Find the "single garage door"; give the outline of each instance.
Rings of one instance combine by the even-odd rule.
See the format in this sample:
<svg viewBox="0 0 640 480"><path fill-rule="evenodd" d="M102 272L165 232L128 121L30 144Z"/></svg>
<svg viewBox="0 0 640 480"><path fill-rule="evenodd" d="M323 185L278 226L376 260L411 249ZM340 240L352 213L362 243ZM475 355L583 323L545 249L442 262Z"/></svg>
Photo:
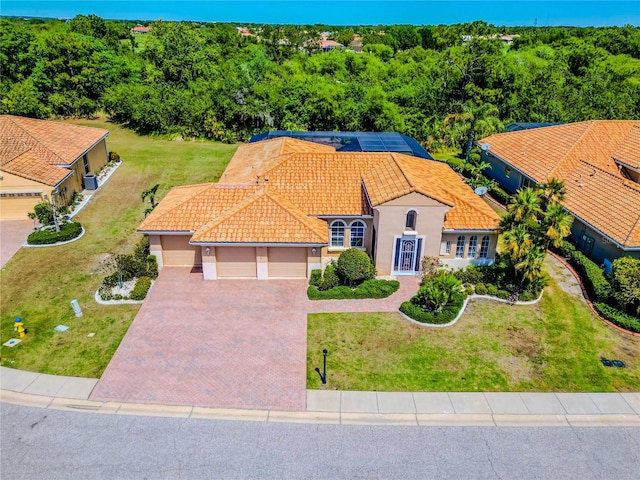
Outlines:
<svg viewBox="0 0 640 480"><path fill-rule="evenodd" d="M256 265L256 251L254 247L216 247L215 254L216 252L217 273L218 277L241 277L256 278L257 274Z"/></svg>
<svg viewBox="0 0 640 480"><path fill-rule="evenodd" d="M189 245L190 236L182 236L162 235L161 241L163 256L163 262L164 266L200 266L202 263L201 250L200 246Z"/></svg>
<svg viewBox="0 0 640 480"><path fill-rule="evenodd" d="M14 194L7 194L3 193L0 199L0 206L1 218L6 219L28 219L27 214L34 211L34 206L42 201L40 196L25 196Z"/></svg>
<svg viewBox="0 0 640 480"><path fill-rule="evenodd" d="M268 255L268 267L269 277L281 277L306 278L307 274L307 248L269 248Z"/></svg>

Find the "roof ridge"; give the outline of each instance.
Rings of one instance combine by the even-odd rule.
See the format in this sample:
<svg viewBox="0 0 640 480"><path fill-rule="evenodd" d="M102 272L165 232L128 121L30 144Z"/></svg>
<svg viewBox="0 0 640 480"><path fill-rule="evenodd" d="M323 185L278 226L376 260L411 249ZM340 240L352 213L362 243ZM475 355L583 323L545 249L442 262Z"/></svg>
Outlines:
<svg viewBox="0 0 640 480"><path fill-rule="evenodd" d="M263 186L256 191L225 211L220 215L198 228L198 231L205 230L211 228L234 215L238 212L250 205L266 194L267 188Z"/></svg>
<svg viewBox="0 0 640 480"><path fill-rule="evenodd" d="M595 120L588 121L582 122L577 122L573 124L563 124L569 126L574 125L578 125L584 123L588 125L579 137L573 144L565 153L563 157L557 161L555 165L551 170L547 178L555 178L555 172L559 169L561 164L566 160L570 153L572 153L578 144L591 129L595 123L594 124Z"/></svg>
<svg viewBox="0 0 640 480"><path fill-rule="evenodd" d="M314 218L305 213L301 210L294 204L283 197L280 196L269 191L269 189L265 189L265 195L285 210L291 215L297 218L297 220L315 233L320 234L308 224L306 220L313 220Z"/></svg>
<svg viewBox="0 0 640 480"><path fill-rule="evenodd" d="M17 117L12 115L10 120L19 128L23 131L32 139L42 148L49 152L62 161L61 165L67 165L68 163L59 155L54 151L49 148L44 144L36 137L20 124L13 119L16 118L27 118L30 120L34 120L46 122L48 120L42 120L25 117Z"/></svg>
<svg viewBox="0 0 640 480"><path fill-rule="evenodd" d="M625 239L623 245L627 245L627 242L630 241L631 238L633 233L640 225L640 214L639 214L637 219L633 226L629 231L629 233Z"/></svg>
<svg viewBox="0 0 640 480"><path fill-rule="evenodd" d="M415 185L409 177L396 157L396 153L390 153L391 157L398 167L400 171L406 180L410 187L410 192L415 192Z"/></svg>

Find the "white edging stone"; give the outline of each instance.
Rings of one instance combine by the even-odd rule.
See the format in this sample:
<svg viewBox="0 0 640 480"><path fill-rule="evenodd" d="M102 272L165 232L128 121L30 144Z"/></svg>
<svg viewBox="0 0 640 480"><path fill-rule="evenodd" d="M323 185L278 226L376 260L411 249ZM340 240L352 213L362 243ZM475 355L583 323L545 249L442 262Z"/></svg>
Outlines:
<svg viewBox="0 0 640 480"><path fill-rule="evenodd" d="M64 245L75 242L76 241L83 237L85 233L85 231L84 227L81 227L81 234L76 237L72 239L67 241L54 243L50 244L36 245L31 245L26 243L21 246L24 248L43 248Z"/></svg>
<svg viewBox="0 0 640 480"><path fill-rule="evenodd" d="M524 306L529 305L533 305L539 302L543 295L542 291L540 295L537 299L530 301L518 301L512 302L492 296L486 295L471 295L466 298L457 316L451 321L445 324L430 324L417 321L411 318L398 309L398 313L410 322L422 327L431 328L445 328L453 325L457 322L464 312L469 301L473 299L482 299L491 300L503 303L508 303L512 305L520 305Z"/></svg>
<svg viewBox="0 0 640 480"><path fill-rule="evenodd" d="M135 300L107 300L109 301L102 300L99 294L99 290L98 289L95 293L94 298L97 303L103 305L108 305L131 304L141 304L145 301L143 300L139 301Z"/></svg>

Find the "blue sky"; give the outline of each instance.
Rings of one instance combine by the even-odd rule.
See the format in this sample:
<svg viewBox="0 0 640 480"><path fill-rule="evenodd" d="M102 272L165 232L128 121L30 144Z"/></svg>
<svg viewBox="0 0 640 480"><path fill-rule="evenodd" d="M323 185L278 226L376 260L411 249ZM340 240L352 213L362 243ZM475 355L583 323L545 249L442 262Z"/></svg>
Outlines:
<svg viewBox="0 0 640 480"><path fill-rule="evenodd" d="M114 0L106 1L14 0L1 0L0 13L4 16L34 16L60 18L71 18L78 14L95 14L107 19L173 20L213 21L247 23L277 23L347 25L407 23L418 25L449 24L482 20L495 25L582 26L631 25L640 26L640 0L605 1L563 0L537 1L513 0L486 0L396 1L380 0L376 1L330 0L297 1L273 0L225 0Z"/></svg>

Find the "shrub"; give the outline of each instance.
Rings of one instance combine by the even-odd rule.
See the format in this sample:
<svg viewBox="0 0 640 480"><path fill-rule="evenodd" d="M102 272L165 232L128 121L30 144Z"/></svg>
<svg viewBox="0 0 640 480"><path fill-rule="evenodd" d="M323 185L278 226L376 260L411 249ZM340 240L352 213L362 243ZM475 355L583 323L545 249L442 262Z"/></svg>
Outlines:
<svg viewBox="0 0 640 480"><path fill-rule="evenodd" d="M146 257L147 263L147 276L148 276L152 279L156 279L158 276L158 269L157 258L153 255L149 255Z"/></svg>
<svg viewBox="0 0 640 480"><path fill-rule="evenodd" d="M108 161L113 162L117 162L121 160L121 159L118 153L111 151L110 151L108 155Z"/></svg>
<svg viewBox="0 0 640 480"><path fill-rule="evenodd" d="M354 289L347 286L337 286L331 289L324 291L313 285L309 286L307 292L308 298L312 300L343 299L386 298L399 289L399 282L394 280L377 280L373 279L364 282Z"/></svg>
<svg viewBox="0 0 640 480"><path fill-rule="evenodd" d="M512 295L508 292L510 291L502 290L498 290L496 296L501 299L507 300Z"/></svg>
<svg viewBox="0 0 640 480"><path fill-rule="evenodd" d="M570 261L575 266L579 273L589 294L594 301L599 302L606 302L612 297L612 289L610 284L606 278L602 269L595 263L588 258L581 252L576 250L572 255Z"/></svg>
<svg viewBox="0 0 640 480"><path fill-rule="evenodd" d="M563 257L567 259L572 260L573 255L576 251L576 247L565 239L559 247L554 247L552 244L552 250L559 254Z"/></svg>
<svg viewBox="0 0 640 480"><path fill-rule="evenodd" d="M356 248L349 248L341 253L338 259L336 268L338 273L344 278L345 282L352 286L369 279L375 278L375 269L372 269L371 261L367 253Z"/></svg>
<svg viewBox="0 0 640 480"><path fill-rule="evenodd" d="M488 286L487 284L487 294L491 296L497 296L498 292L498 288L497 286L493 284L489 284Z"/></svg>
<svg viewBox="0 0 640 480"><path fill-rule="evenodd" d="M63 223L60 227L60 231L58 232L50 228L46 228L34 232L29 235L26 242L31 245L47 245L70 240L79 236L82 232L81 224L77 222L69 222L67 223Z"/></svg>
<svg viewBox="0 0 640 480"><path fill-rule="evenodd" d="M337 274L335 268L332 264L328 264L325 268L322 278L318 287L319 290L324 291L332 289L337 286L341 283L340 279Z"/></svg>
<svg viewBox="0 0 640 480"><path fill-rule="evenodd" d="M130 298L133 300L143 300L146 296L149 289L151 285L151 278L144 276L137 279L136 283L130 294Z"/></svg>
<svg viewBox="0 0 640 480"><path fill-rule="evenodd" d="M427 311L418 305L419 301L414 300L414 296L411 301L403 302L400 308L400 311L412 319L422 323L433 324L443 324L448 323L456 318L464 302L464 295L457 295L452 303L446 306L441 311Z"/></svg>
<svg viewBox="0 0 640 480"><path fill-rule="evenodd" d="M39 203L34 206L34 211L37 219L43 226L47 226L53 224L54 222L53 214L51 205L46 203Z"/></svg>
<svg viewBox="0 0 640 480"><path fill-rule="evenodd" d="M464 289L465 287L465 292L467 296L475 294L474 293L474 289L472 285L470 284L465 284Z"/></svg>
<svg viewBox="0 0 640 480"><path fill-rule="evenodd" d="M528 291L524 291L519 294L518 299L520 301L525 302L532 301L538 298L539 297L532 292Z"/></svg>
<svg viewBox="0 0 640 480"><path fill-rule="evenodd" d="M482 283L478 283L475 287L475 293L478 295L487 295L487 287Z"/></svg>
<svg viewBox="0 0 640 480"><path fill-rule="evenodd" d="M614 296L619 307L623 310L635 313L640 305L640 259L636 259L629 257L620 257L613 262L612 269L612 285L615 291Z"/></svg>
<svg viewBox="0 0 640 480"><path fill-rule="evenodd" d="M315 269L311 271L310 277L309 284L317 287L320 285L322 278L322 270L320 269Z"/></svg>
<svg viewBox="0 0 640 480"><path fill-rule="evenodd" d="M500 187L496 185L492 187L490 191L490 195L496 200L502 204L507 205L509 201L510 197L510 196L505 190Z"/></svg>
<svg viewBox="0 0 640 480"><path fill-rule="evenodd" d="M620 327L626 330L638 333L640 333L640 320L616 308L601 302L595 302L593 304L596 310L605 318Z"/></svg>

